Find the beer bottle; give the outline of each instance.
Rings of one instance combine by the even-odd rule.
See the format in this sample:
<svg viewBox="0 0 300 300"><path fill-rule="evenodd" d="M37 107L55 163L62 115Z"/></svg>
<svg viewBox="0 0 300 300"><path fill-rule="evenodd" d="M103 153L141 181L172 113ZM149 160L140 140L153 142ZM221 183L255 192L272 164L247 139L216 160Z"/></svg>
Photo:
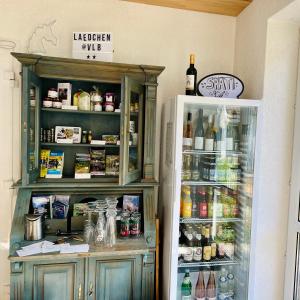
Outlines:
<svg viewBox="0 0 300 300"><path fill-rule="evenodd" d="M181 299L184 300L191 300L192 298L191 293L192 295L192 285L190 277L190 274L188 269L185 270L185 274L181 287Z"/></svg>
<svg viewBox="0 0 300 300"><path fill-rule="evenodd" d="M209 300L216 300L216 286L214 273L215 272L211 271L209 277L207 285L206 294L206 299Z"/></svg>
<svg viewBox="0 0 300 300"><path fill-rule="evenodd" d="M211 260L213 260L217 258L217 244L212 235L210 236L211 252Z"/></svg>
<svg viewBox="0 0 300 300"><path fill-rule="evenodd" d="M182 180L191 180L192 176L192 156L190 155L183 155L182 170Z"/></svg>
<svg viewBox="0 0 300 300"><path fill-rule="evenodd" d="M205 300L205 286L203 273L204 272L200 271L198 277L197 283L195 289L195 296L196 300Z"/></svg>
<svg viewBox="0 0 300 300"><path fill-rule="evenodd" d="M209 186L207 189L207 196L208 212L208 218L213 218L214 203L213 200L213 190L212 186Z"/></svg>
<svg viewBox="0 0 300 300"><path fill-rule="evenodd" d="M203 240L203 245L202 243L203 251L203 260L206 261L210 261L211 259L212 250L211 246L210 237L209 231L210 232L209 228L205 228L205 238Z"/></svg>

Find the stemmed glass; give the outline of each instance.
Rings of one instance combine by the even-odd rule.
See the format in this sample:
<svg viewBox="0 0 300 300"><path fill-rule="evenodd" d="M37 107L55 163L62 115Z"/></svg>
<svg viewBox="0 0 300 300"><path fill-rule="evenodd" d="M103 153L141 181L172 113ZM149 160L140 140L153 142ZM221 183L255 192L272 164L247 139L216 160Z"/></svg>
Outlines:
<svg viewBox="0 0 300 300"><path fill-rule="evenodd" d="M94 209L90 207L86 210L87 216L88 214L88 219L84 221L84 238L85 242L89 244L93 242L94 232L94 225L92 221L91 216L94 210Z"/></svg>
<svg viewBox="0 0 300 300"><path fill-rule="evenodd" d="M116 208L118 201L115 197L108 197L106 198L108 209L107 207L106 214L107 221L106 226L106 244L108 247L112 247L116 242L116 222L117 210Z"/></svg>

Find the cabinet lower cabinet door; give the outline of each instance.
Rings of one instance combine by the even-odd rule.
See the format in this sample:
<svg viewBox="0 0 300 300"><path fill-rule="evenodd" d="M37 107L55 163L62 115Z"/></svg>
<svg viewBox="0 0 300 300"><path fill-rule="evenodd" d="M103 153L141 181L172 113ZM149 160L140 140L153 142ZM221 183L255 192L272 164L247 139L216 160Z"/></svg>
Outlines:
<svg viewBox="0 0 300 300"><path fill-rule="evenodd" d="M131 258L126 258L118 260L106 260L89 259L89 278L88 291L89 299L104 300L141 300L141 294L142 281L141 272L141 257L133 257Z"/></svg>
<svg viewBox="0 0 300 300"><path fill-rule="evenodd" d="M84 275L81 275L84 273L83 262L67 262L63 263L48 264L32 263L28 264L25 268L25 299L46 300L63 300L84 299Z"/></svg>

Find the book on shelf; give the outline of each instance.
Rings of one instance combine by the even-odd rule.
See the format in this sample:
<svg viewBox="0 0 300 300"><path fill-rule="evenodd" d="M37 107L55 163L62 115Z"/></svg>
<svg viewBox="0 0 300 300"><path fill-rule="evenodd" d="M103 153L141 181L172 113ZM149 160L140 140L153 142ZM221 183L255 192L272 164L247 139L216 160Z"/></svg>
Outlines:
<svg viewBox="0 0 300 300"><path fill-rule="evenodd" d="M48 161L47 171L46 178L62 178L64 162L64 152L58 151L56 152L50 152L49 158Z"/></svg>

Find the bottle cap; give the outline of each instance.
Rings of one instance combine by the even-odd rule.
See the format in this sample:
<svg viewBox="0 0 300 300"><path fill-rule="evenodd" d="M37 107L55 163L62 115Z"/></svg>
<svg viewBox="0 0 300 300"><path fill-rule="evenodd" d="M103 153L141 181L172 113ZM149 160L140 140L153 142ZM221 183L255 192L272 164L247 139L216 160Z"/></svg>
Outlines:
<svg viewBox="0 0 300 300"><path fill-rule="evenodd" d="M192 113L190 112L188 112L188 121L191 121L192 119Z"/></svg>
<svg viewBox="0 0 300 300"><path fill-rule="evenodd" d="M190 64L194 64L195 62L195 55L194 54L190 54Z"/></svg>

